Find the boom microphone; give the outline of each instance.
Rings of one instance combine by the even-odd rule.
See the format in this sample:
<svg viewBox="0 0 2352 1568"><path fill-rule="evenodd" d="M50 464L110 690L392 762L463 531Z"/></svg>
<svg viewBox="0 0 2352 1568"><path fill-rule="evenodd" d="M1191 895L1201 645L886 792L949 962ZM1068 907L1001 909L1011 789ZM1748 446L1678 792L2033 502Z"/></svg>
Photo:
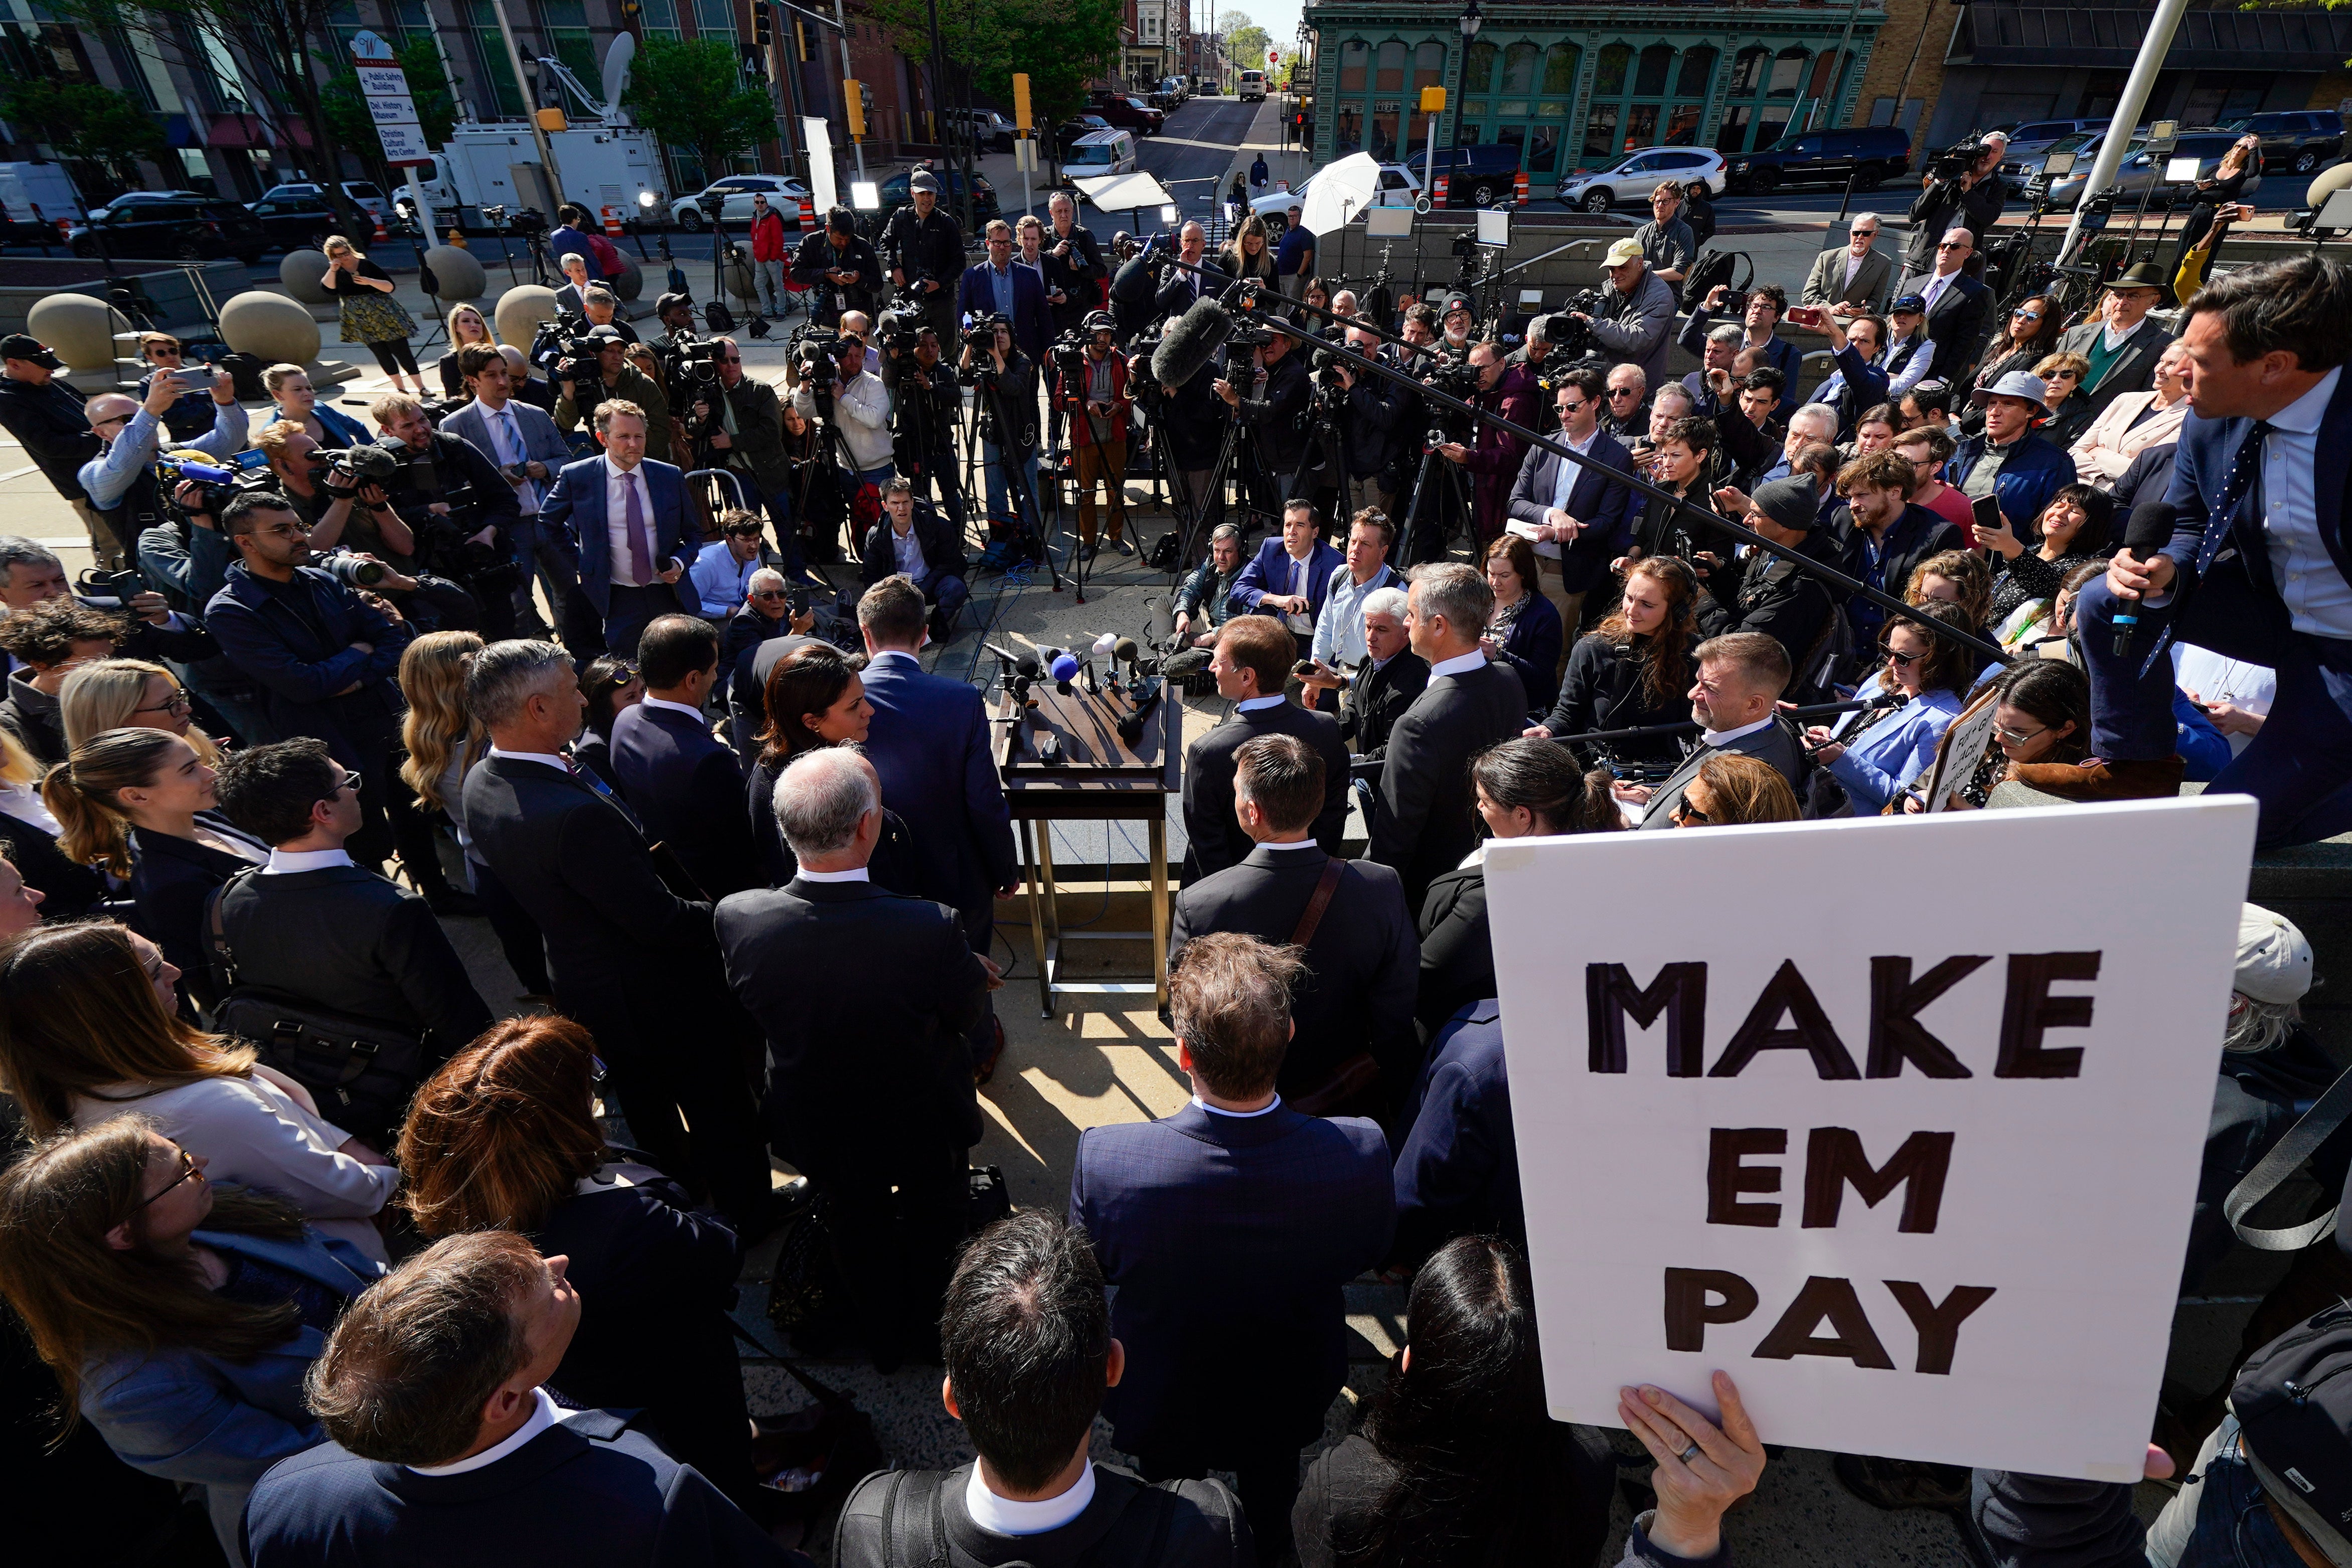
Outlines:
<svg viewBox="0 0 2352 1568"><path fill-rule="evenodd" d="M1171 391L1181 387L1209 364L1234 330L1234 316L1217 300L1203 297L1165 331L1150 362L1151 377Z"/></svg>
<svg viewBox="0 0 2352 1568"><path fill-rule="evenodd" d="M2160 552L2172 536L2178 519L2177 509L2168 501L2157 499L2136 505L2127 523L2123 547L2137 560L2144 562ZM2118 658L2129 658L2137 633L2139 600L2117 598L2117 607L2111 619L2111 652Z"/></svg>

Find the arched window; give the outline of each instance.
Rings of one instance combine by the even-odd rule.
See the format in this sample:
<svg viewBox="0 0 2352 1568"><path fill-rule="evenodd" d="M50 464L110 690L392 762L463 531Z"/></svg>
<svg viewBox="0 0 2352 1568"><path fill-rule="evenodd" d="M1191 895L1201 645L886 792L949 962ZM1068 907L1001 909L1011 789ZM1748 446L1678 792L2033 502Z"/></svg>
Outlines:
<svg viewBox="0 0 2352 1568"><path fill-rule="evenodd" d="M1485 93L1490 89L1499 48L1493 41L1475 41L1469 47L1466 57L1463 89L1465 95Z"/></svg>
<svg viewBox="0 0 2352 1568"><path fill-rule="evenodd" d="M1656 44L1644 48L1642 52L1634 89L1635 95L1643 97L1663 96L1666 91L1669 70L1675 53L1673 47L1664 44Z"/></svg>
<svg viewBox="0 0 2352 1568"><path fill-rule="evenodd" d="M1412 88L1416 101L1423 88L1444 85L1447 48L1443 43L1433 40L1421 43L1414 52Z"/></svg>
<svg viewBox="0 0 2352 1568"><path fill-rule="evenodd" d="M1711 47L1703 46L1686 50L1684 54L1676 88L1677 96L1684 99L1704 99L1707 93L1719 53Z"/></svg>
<svg viewBox="0 0 2352 1568"><path fill-rule="evenodd" d="M1731 99L1745 99L1754 96L1760 85L1766 63L1770 58L1769 51L1760 47L1750 47L1740 51L1737 57L1727 91Z"/></svg>
<svg viewBox="0 0 2352 1568"><path fill-rule="evenodd" d="M1768 96L1776 99L1795 97L1809 58L1809 52L1801 47L1792 46L1780 51L1774 60Z"/></svg>
<svg viewBox="0 0 2352 1568"><path fill-rule="evenodd" d="M1392 39L1384 42L1379 47L1374 88L1376 93L1396 93L1402 91L1404 84L1405 47L1402 42Z"/></svg>
<svg viewBox="0 0 2352 1568"><path fill-rule="evenodd" d="M1366 42L1360 38L1351 38L1343 42L1340 47L1338 89L1342 93L1360 93L1367 89L1366 73L1369 49Z"/></svg>
<svg viewBox="0 0 2352 1568"><path fill-rule="evenodd" d="M1614 98L1622 96L1625 90L1632 57L1631 47L1623 44L1613 44L1602 49L1599 57L1594 90L1595 98Z"/></svg>
<svg viewBox="0 0 2352 1568"><path fill-rule="evenodd" d="M1545 60L1542 90L1547 100L1572 98L1575 89L1576 77L1580 57L1577 47L1567 44L1556 44L1549 48ZM1567 105L1563 102L1557 112L1565 115Z"/></svg>
<svg viewBox="0 0 2352 1568"><path fill-rule="evenodd" d="M1533 91L1536 66L1540 51L1533 43L1520 42L1508 46L1504 54L1501 92L1506 95L1525 95Z"/></svg>

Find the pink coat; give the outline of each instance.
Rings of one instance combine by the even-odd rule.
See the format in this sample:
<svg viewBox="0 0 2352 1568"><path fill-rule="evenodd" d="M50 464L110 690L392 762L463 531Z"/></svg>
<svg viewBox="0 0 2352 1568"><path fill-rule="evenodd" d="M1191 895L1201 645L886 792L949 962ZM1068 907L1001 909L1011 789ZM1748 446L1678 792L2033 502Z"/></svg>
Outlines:
<svg viewBox="0 0 2352 1568"><path fill-rule="evenodd" d="M2109 490L2140 452L2148 447L2177 442L2189 403L2185 397L2133 426L2132 421L2155 401L2155 391L2123 394L2115 398L2070 448L2080 479L2102 491Z"/></svg>

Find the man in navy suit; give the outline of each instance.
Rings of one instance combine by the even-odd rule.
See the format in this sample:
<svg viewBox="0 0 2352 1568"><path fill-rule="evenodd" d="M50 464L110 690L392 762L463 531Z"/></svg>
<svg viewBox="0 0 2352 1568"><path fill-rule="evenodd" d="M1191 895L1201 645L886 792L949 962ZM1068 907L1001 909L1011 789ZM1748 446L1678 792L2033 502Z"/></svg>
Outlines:
<svg viewBox="0 0 2352 1568"><path fill-rule="evenodd" d="M857 605L857 619L870 662L863 673L866 697L874 710L864 751L880 779L886 805L914 825L923 897L956 909L973 952L985 954L992 942L994 898L1011 895L1017 881L1015 847L1009 809L992 754L992 732L978 689L964 682L925 673L916 656L925 638L924 595L910 581L894 574L868 588ZM992 1011L984 1012L973 1039L975 1067L986 1067L1001 1037Z"/></svg>
<svg viewBox="0 0 2352 1568"><path fill-rule="evenodd" d="M959 316L978 321L1001 314L1012 322L1016 346L1035 363L1044 364L1049 336L1049 307L1043 280L1037 271L1013 264L1014 242L1010 226L1001 219L992 221L985 229L987 259L964 270L958 286L957 309Z"/></svg>
<svg viewBox="0 0 2352 1568"><path fill-rule="evenodd" d="M1524 1249L1527 1238L1498 1002L1491 998L1465 1005L1434 1037L1400 1137L1393 1173L1397 1215L1393 1264L1415 1268L1441 1246L1459 1235L1498 1234Z"/></svg>
<svg viewBox="0 0 2352 1568"><path fill-rule="evenodd" d="M624 710L614 725L609 752L625 797L645 824L649 837L672 850L705 896L715 900L757 883L755 844L744 808L742 777L732 752L714 737L702 708L719 677L718 630L698 616L660 616L647 627L639 644L638 668L646 688L643 700Z"/></svg>
<svg viewBox="0 0 2352 1568"><path fill-rule="evenodd" d="M1555 392L1555 405L1559 421L1558 440L1577 454L1573 462L1538 446L1528 448L1510 494L1507 513L1512 523L1525 526L1537 545L1541 592L1560 613L1563 633L1559 668L1564 669L1567 649L1574 645L1583 598L1628 543L1636 506L1633 491L1611 475L1634 472L1630 452L1598 426L1606 394L1603 377L1595 370L1580 368L1565 373Z"/></svg>
<svg viewBox="0 0 2352 1568"><path fill-rule="evenodd" d="M1346 563L1340 552L1321 540L1313 506L1304 500L1292 500L1284 508L1281 538L1265 540L1229 593L1237 611L1276 617L1295 636L1297 659L1311 658L1314 629L1336 571Z"/></svg>
<svg viewBox="0 0 2352 1568"><path fill-rule="evenodd" d="M245 1556L254 1568L352 1568L394 1561L465 1566L506 1561L523 1537L568 1561L623 1561L663 1568L783 1568L787 1555L705 1477L630 1426L631 1413L560 1408L546 1390L580 1324L583 1295L566 1279L562 1257L542 1258L513 1232L478 1231L445 1238L364 1291L344 1313L313 1369L312 1406L328 1440L272 1467L254 1488L244 1519Z"/></svg>
<svg viewBox="0 0 2352 1568"><path fill-rule="evenodd" d="M2314 842L2352 828L2352 531L2346 516L2352 481L2352 381L2343 371L2352 342L2352 273L2333 260L2304 256L2245 268L2210 283L2189 300L2182 340L2194 371L2190 411L2181 429L2168 500L2179 514L2170 542L2150 557L2121 550L2105 577L2084 584L2074 608L2092 690L2092 765L2023 764L2021 781L2077 798L2171 796L2180 779L2167 645L2173 637L2277 671L2277 695L2268 722L2208 789L2252 794L2262 803L2258 843L2266 848ZM2128 653L2115 652L2119 616L2137 615Z"/></svg>
<svg viewBox="0 0 2352 1568"><path fill-rule="evenodd" d="M1370 1120L1314 1118L1283 1105L1275 1087L1291 1032L1287 997L1299 961L1247 935L1212 931L1191 942L1169 981L1179 1066L1194 1087L1191 1104L1160 1121L1097 1127L1081 1134L1073 1173L1068 1218L1089 1235L1115 1295L1111 1331L1129 1351L1128 1373L1106 1401L1117 1444L1154 1480L1232 1469L1264 1561L1279 1562L1288 1543L1301 1447L1317 1438L1346 1374L1345 1284L1385 1257L1393 1228L1393 1185L1383 1135Z"/></svg>
<svg viewBox="0 0 2352 1568"><path fill-rule="evenodd" d="M519 636L538 637L541 625L531 594L534 578L547 590L550 607L560 622L576 583L562 542L541 521L541 504L555 474L569 459L571 447L547 412L516 398L510 371L499 350L483 345L471 345L458 352L459 367L475 399L447 415L441 423L442 433L459 437L489 457L511 489L520 514L509 529L515 559L522 575L511 593Z"/></svg>
<svg viewBox="0 0 2352 1568"><path fill-rule="evenodd" d="M1282 686L1293 662L1291 639L1276 622L1265 616L1242 616L1228 621L1219 633L1210 666L1219 694L1234 705L1224 720L1190 744L1183 764L1182 817L1188 842L1181 872L1188 887L1247 858L1255 846L1235 814L1236 753L1251 740L1268 733L1290 733L1305 741L1324 761L1323 805L1313 820L1313 838L1325 855L1338 855L1345 822L1349 756L1334 718L1288 701Z"/></svg>
<svg viewBox="0 0 2352 1568"><path fill-rule="evenodd" d="M605 454L563 466L540 510L542 528L565 530L583 599L602 622L604 647L615 656L633 657L645 627L656 616L689 611L674 588L689 561L681 469L645 457L648 423L645 410L631 402L612 399L596 407L593 425Z"/></svg>

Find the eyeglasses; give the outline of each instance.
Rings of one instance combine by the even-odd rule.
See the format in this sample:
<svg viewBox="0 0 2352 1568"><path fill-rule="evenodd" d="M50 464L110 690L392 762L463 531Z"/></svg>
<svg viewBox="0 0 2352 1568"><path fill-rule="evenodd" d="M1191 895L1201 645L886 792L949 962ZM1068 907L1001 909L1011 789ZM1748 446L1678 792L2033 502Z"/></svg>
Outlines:
<svg viewBox="0 0 2352 1568"><path fill-rule="evenodd" d="M1895 650L1890 646L1882 645L1881 651L1885 661L1900 667L1906 667L1922 659L1927 656L1924 652L1920 653L1906 654Z"/></svg>
<svg viewBox="0 0 2352 1568"><path fill-rule="evenodd" d="M1609 390L1607 395L1612 400L1623 398L1632 398L1640 395L1639 392L1635 389L1620 387Z"/></svg>
<svg viewBox="0 0 2352 1568"><path fill-rule="evenodd" d="M2024 310L2018 310L2011 312L2013 319L2030 321L2038 321L2042 319L2042 312Z"/></svg>
<svg viewBox="0 0 2352 1568"><path fill-rule="evenodd" d="M2030 731L2021 731L1997 725L1992 731L1998 740L2011 745L2023 745L2034 738L2049 731L2048 726Z"/></svg>
<svg viewBox="0 0 2352 1568"><path fill-rule="evenodd" d="M191 711L192 703L185 694L176 692L164 702L155 705L143 705L133 710L133 713L162 712L176 715L184 715Z"/></svg>
<svg viewBox="0 0 2352 1568"><path fill-rule="evenodd" d="M2053 372L2052 379L2078 380L2083 373L2073 369L2063 369Z"/></svg>
<svg viewBox="0 0 2352 1568"><path fill-rule="evenodd" d="M789 596L785 590L759 590L752 593L751 596L755 599L763 601L782 600Z"/></svg>
<svg viewBox="0 0 2352 1568"><path fill-rule="evenodd" d="M1969 243L1946 240L1938 243L1937 250L1957 249L1965 250L1972 248Z"/></svg>
<svg viewBox="0 0 2352 1568"><path fill-rule="evenodd" d="M201 1182L205 1179L193 1156L187 1150L183 1147L178 1149L181 1169L179 1174L156 1193L146 1197L134 1206L134 1213L142 1211L184 1184L193 1180Z"/></svg>

